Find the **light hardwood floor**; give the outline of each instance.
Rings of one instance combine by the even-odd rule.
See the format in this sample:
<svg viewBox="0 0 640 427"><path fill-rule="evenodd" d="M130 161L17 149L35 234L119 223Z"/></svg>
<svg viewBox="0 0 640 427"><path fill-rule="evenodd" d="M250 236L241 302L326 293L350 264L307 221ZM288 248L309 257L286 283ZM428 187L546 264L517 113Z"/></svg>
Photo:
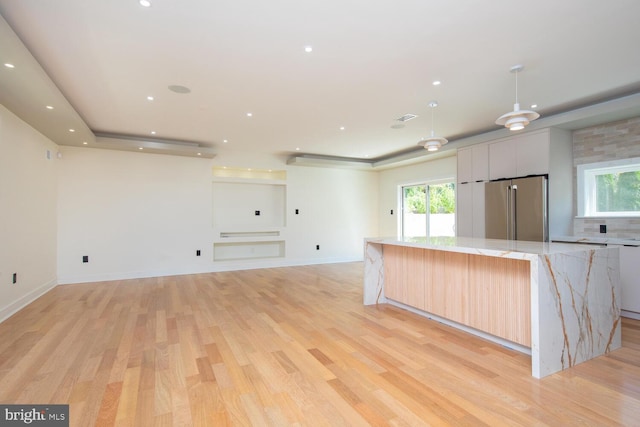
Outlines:
<svg viewBox="0 0 640 427"><path fill-rule="evenodd" d="M0 325L0 403L69 403L72 426L308 425L312 426L403 425L504 426L640 425L640 321L623 320L623 348L540 381L531 377L529 357L388 305L364 307L362 303L362 263L346 263L59 286Z"/></svg>

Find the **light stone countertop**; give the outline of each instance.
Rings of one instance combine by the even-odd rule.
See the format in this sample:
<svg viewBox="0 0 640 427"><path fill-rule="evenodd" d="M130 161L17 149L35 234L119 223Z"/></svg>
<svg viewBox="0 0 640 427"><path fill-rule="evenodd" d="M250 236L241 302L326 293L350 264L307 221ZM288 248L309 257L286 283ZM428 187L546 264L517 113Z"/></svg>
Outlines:
<svg viewBox="0 0 640 427"><path fill-rule="evenodd" d="M366 242L377 244L402 246L483 255L517 259L529 259L541 255L564 254L575 252L584 252L594 248L584 244L575 243L537 242L478 238L462 237L383 237L379 238L366 238Z"/></svg>
<svg viewBox="0 0 640 427"><path fill-rule="evenodd" d="M555 236L550 239L554 242L566 242L570 243L593 244L605 245L610 244L630 246L640 246L640 239L621 238L611 237L602 237L580 236Z"/></svg>

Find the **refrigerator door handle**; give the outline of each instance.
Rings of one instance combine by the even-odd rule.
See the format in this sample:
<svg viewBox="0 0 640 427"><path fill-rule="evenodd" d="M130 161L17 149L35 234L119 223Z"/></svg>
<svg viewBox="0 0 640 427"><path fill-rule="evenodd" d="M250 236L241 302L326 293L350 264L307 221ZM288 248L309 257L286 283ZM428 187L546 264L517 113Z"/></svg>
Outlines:
<svg viewBox="0 0 640 427"><path fill-rule="evenodd" d="M508 185L506 189L506 203L507 207L506 218L506 240L512 240L514 218L512 210L512 185Z"/></svg>
<svg viewBox="0 0 640 427"><path fill-rule="evenodd" d="M512 210L512 214L513 222L512 220L513 234L513 240L518 240L517 231L517 188L518 190L517 185L512 185L512 200L511 204Z"/></svg>

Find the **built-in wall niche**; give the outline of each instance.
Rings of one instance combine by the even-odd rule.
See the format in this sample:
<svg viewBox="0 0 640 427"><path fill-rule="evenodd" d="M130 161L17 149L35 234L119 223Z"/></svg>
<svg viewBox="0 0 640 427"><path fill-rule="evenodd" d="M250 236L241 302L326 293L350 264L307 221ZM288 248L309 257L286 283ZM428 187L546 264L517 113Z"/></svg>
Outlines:
<svg viewBox="0 0 640 427"><path fill-rule="evenodd" d="M256 180L280 180L282 181L286 180L286 170L262 169L217 166L213 168L213 176L221 178L235 178Z"/></svg>
<svg viewBox="0 0 640 427"><path fill-rule="evenodd" d="M264 182L221 182L213 181L213 226L222 232L263 231L284 227L286 223L286 185Z"/></svg>
<svg viewBox="0 0 640 427"><path fill-rule="evenodd" d="M271 258L281 258L285 256L285 241L270 241L254 242L218 242L214 243L214 261L227 261Z"/></svg>

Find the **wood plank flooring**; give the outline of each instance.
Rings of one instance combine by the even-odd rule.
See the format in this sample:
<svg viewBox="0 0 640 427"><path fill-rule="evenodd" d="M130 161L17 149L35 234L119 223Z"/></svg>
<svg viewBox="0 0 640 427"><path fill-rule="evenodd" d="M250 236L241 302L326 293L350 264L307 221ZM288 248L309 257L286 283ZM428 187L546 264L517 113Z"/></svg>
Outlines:
<svg viewBox="0 0 640 427"><path fill-rule="evenodd" d="M69 403L71 426L362 426L366 425L431 426L640 426L640 321L623 320L623 348L563 372L538 380L531 377L529 357L388 305L364 307L362 303L362 263L337 264L231 272L59 286L0 325L0 403Z"/></svg>

